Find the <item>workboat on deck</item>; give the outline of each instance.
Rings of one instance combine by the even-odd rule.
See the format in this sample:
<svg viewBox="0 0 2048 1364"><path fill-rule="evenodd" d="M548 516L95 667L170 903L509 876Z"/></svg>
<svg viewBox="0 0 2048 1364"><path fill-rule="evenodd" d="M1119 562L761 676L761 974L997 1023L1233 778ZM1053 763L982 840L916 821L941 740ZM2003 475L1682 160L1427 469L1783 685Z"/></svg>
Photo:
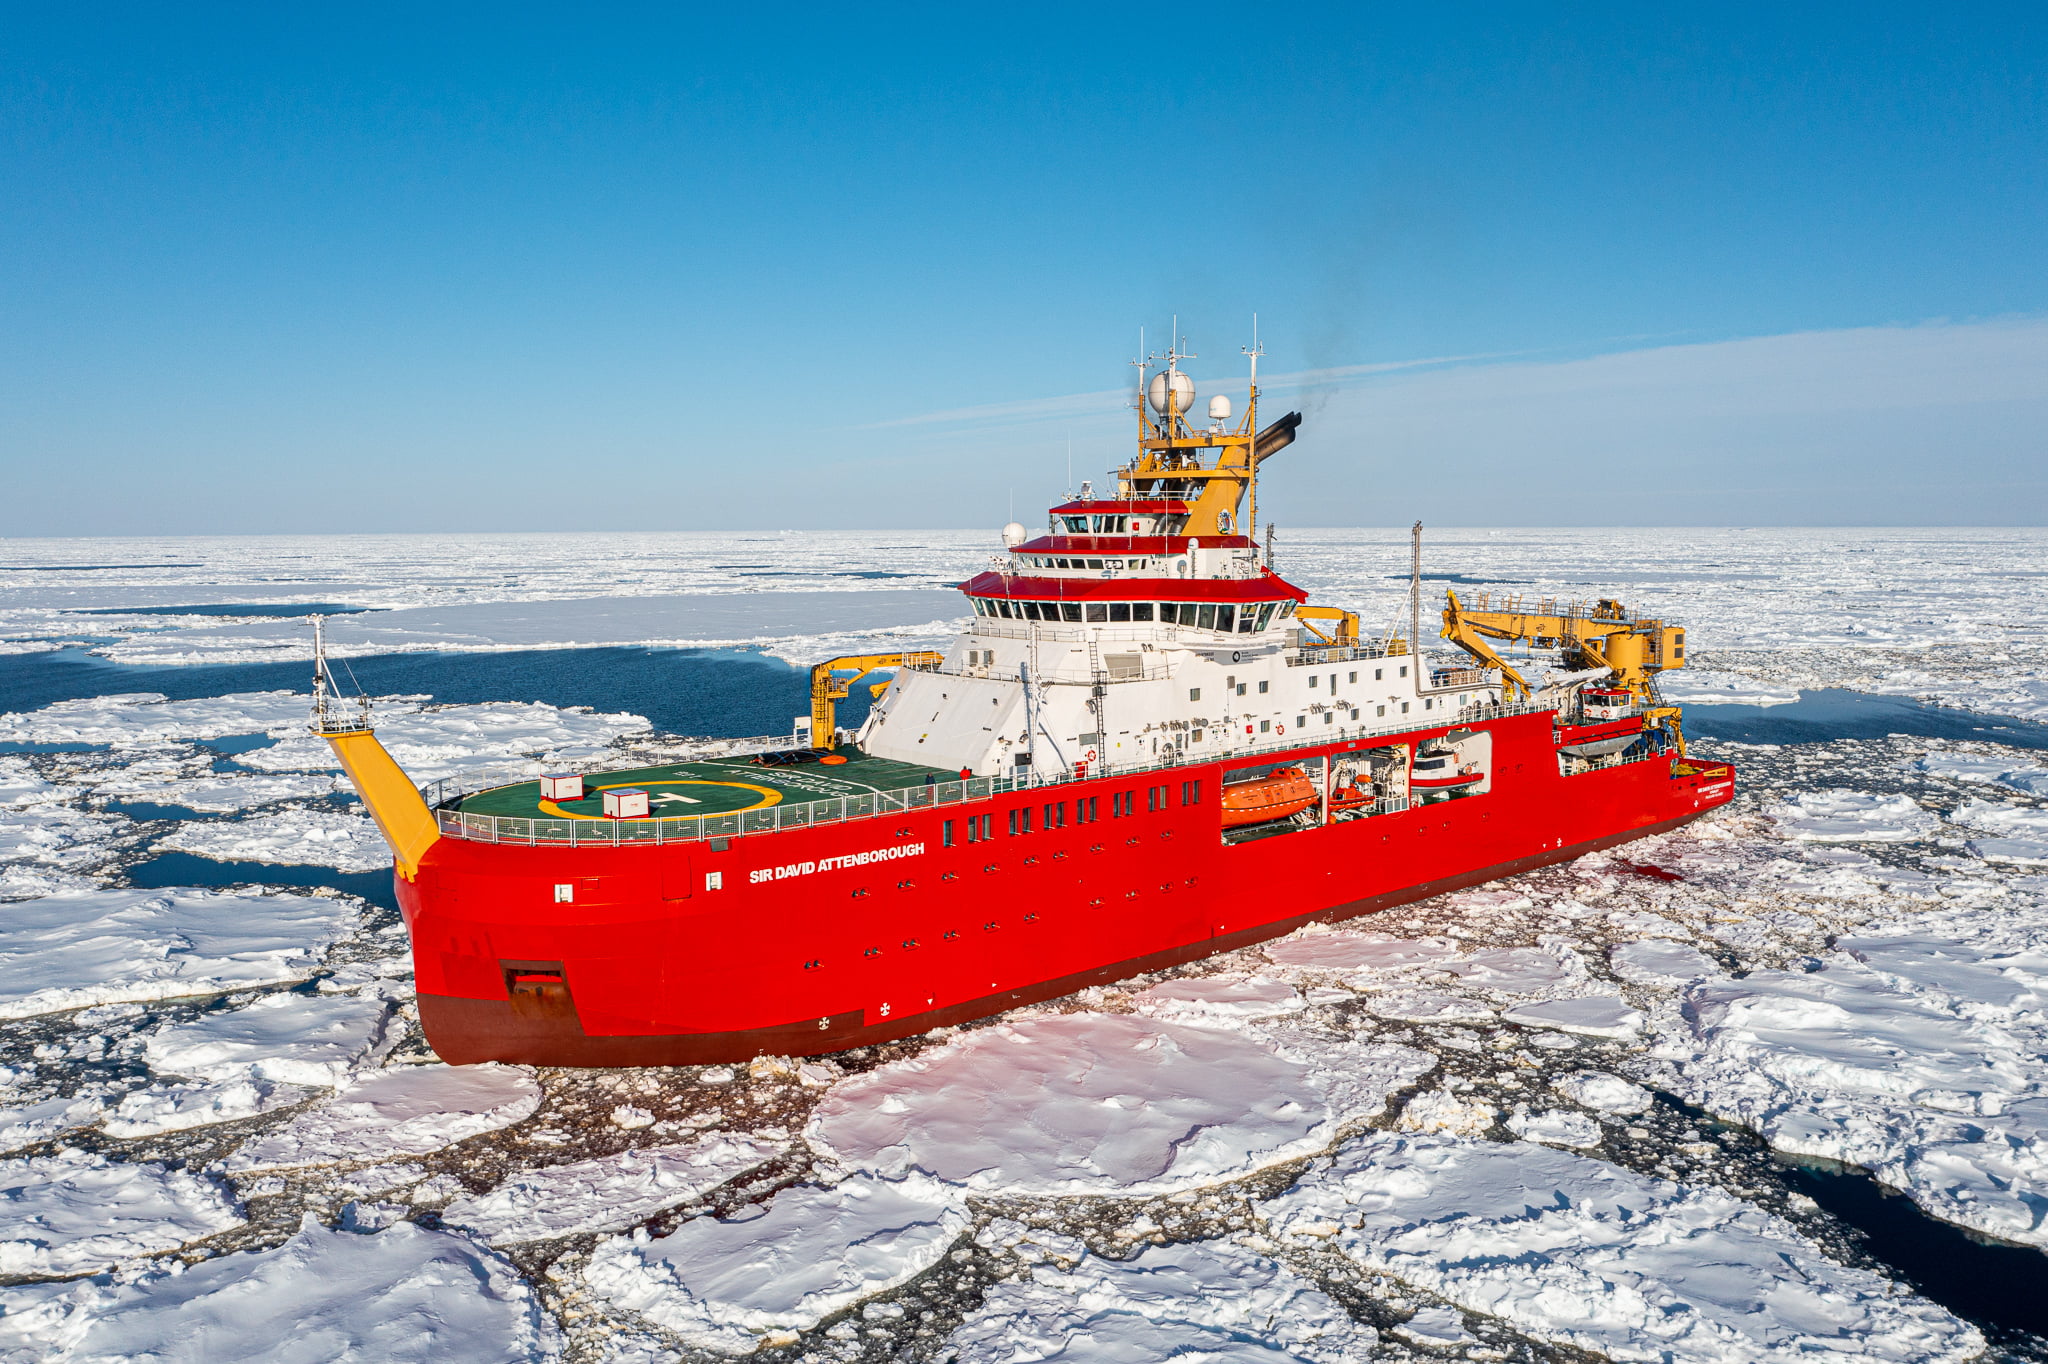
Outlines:
<svg viewBox="0 0 2048 1364"><path fill-rule="evenodd" d="M1406 631L1362 638L1355 612L1311 604L1254 538L1258 466L1296 438L1299 413L1260 426L1256 348L1243 418L1218 396L1198 423L1184 353L1140 363L1137 449L1100 495L1091 486L1051 509L1043 534L1011 523L987 569L961 585L972 619L946 650L827 659L812 671L812 707L789 739L663 765L568 773L479 790L416 790L376 740L369 716L334 702L323 656L316 666L315 718L393 848L427 1040L446 1061L589 1066L728 1062L765 1054L817 1054L899 1037L1512 874L1675 828L1733 797L1733 767L1686 758L1677 709L1658 697L1657 674L1684 665L1684 631L1607 601L1446 600L1441 633L1469 657L1452 668L1419 652L1419 540ZM1495 650L1504 641L1550 650L1582 680L1534 688ZM838 729L835 702L876 674L879 698L856 731Z"/></svg>

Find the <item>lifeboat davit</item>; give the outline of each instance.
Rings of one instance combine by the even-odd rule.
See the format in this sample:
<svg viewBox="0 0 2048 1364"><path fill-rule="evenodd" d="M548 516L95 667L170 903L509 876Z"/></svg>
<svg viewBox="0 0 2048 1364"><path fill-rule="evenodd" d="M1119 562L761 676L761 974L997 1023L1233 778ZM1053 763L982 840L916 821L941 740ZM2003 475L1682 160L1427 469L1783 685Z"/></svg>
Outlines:
<svg viewBox="0 0 2048 1364"><path fill-rule="evenodd" d="M1483 781L1484 773L1477 763L1459 764L1452 754L1416 758L1410 777L1410 788L1417 790L1455 790L1477 785Z"/></svg>
<svg viewBox="0 0 2048 1364"><path fill-rule="evenodd" d="M1224 785L1222 793L1221 810L1222 825L1225 829L1274 821L1291 816L1314 805L1317 799L1316 787L1300 767L1290 767L1276 770L1258 778Z"/></svg>

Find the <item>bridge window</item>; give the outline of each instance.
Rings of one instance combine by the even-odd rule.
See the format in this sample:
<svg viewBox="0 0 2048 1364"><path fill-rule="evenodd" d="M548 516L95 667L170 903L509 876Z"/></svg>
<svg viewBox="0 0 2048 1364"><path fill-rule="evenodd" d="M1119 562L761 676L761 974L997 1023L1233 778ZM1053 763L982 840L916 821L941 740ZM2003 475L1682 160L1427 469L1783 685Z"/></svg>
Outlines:
<svg viewBox="0 0 2048 1364"><path fill-rule="evenodd" d="M1216 605L1204 604L1196 608L1197 614L1196 623L1197 627L1206 630L1213 630L1216 625Z"/></svg>
<svg viewBox="0 0 2048 1364"><path fill-rule="evenodd" d="M1154 617L1154 604L1150 602L1133 603L1131 607L1133 621L1152 621Z"/></svg>
<svg viewBox="0 0 2048 1364"><path fill-rule="evenodd" d="M1090 603L1086 605L1086 620L1090 623L1106 623L1109 617L1107 604Z"/></svg>
<svg viewBox="0 0 2048 1364"><path fill-rule="evenodd" d="M1108 617L1111 622L1128 622L1131 618L1131 607L1129 603L1113 603L1108 605Z"/></svg>
<svg viewBox="0 0 2048 1364"><path fill-rule="evenodd" d="M1082 619L1081 607L1079 603L1064 603L1060 605L1064 621L1079 623Z"/></svg>

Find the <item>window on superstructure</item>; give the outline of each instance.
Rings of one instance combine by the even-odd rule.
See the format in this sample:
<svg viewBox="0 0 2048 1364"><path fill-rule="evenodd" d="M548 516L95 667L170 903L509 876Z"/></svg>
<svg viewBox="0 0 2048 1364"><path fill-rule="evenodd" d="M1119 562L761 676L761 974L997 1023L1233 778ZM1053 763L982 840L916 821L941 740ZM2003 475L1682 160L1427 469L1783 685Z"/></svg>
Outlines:
<svg viewBox="0 0 2048 1364"><path fill-rule="evenodd" d="M1080 824L1095 822L1097 818L1098 798L1094 797L1078 798L1074 803L1075 809L1075 823Z"/></svg>
<svg viewBox="0 0 2048 1364"><path fill-rule="evenodd" d="M1208 630L1214 630L1216 625L1216 615L1217 607L1205 604L1197 607L1196 626L1201 629Z"/></svg>
<svg viewBox="0 0 2048 1364"><path fill-rule="evenodd" d="M1257 690L1261 694L1266 694L1269 689L1269 683L1266 679L1258 682Z"/></svg>
<svg viewBox="0 0 2048 1364"><path fill-rule="evenodd" d="M1146 561L1142 559L1129 559L1125 561L1125 566L1128 570L1135 571L1141 570L1145 567Z"/></svg>
<svg viewBox="0 0 2048 1364"><path fill-rule="evenodd" d="M1201 688L1191 688L1189 691L1189 701L1198 703L1201 699Z"/></svg>
<svg viewBox="0 0 2048 1364"><path fill-rule="evenodd" d="M1032 813L1029 807L1023 807L1009 812L1008 821L1010 835L1015 837L1032 833Z"/></svg>
<svg viewBox="0 0 2048 1364"><path fill-rule="evenodd" d="M1106 623L1109 617L1107 604L1091 603L1085 606L1086 622L1093 623Z"/></svg>
<svg viewBox="0 0 2048 1364"><path fill-rule="evenodd" d="M951 820L942 821L942 846L949 848L955 846L955 821Z"/></svg>
<svg viewBox="0 0 2048 1364"><path fill-rule="evenodd" d="M1111 623L1128 622L1131 617L1131 607L1129 603L1111 603L1108 607L1109 619Z"/></svg>
<svg viewBox="0 0 2048 1364"><path fill-rule="evenodd" d="M1148 602L1131 603L1132 618L1133 622L1148 622L1154 620L1154 603Z"/></svg>
<svg viewBox="0 0 2048 1364"><path fill-rule="evenodd" d="M1148 809L1155 812L1168 809L1170 788L1166 785L1148 787Z"/></svg>
<svg viewBox="0 0 2048 1364"><path fill-rule="evenodd" d="M1221 632L1235 632L1235 608L1227 605L1217 607L1217 630Z"/></svg>
<svg viewBox="0 0 2048 1364"><path fill-rule="evenodd" d="M1310 689L1316 689L1318 685L1318 677L1311 674L1308 678L1308 685Z"/></svg>
<svg viewBox="0 0 2048 1364"><path fill-rule="evenodd" d="M1077 603L1063 603L1060 608L1063 613L1063 619L1068 622L1081 622L1082 618L1081 605Z"/></svg>
<svg viewBox="0 0 2048 1364"><path fill-rule="evenodd" d="M1065 521L1068 532L1074 534L1088 534L1088 518L1084 516L1067 516L1061 519Z"/></svg>
<svg viewBox="0 0 2048 1364"><path fill-rule="evenodd" d="M1408 668L1406 665L1402 665L1399 669L1398 674L1401 677L1405 678L1408 674Z"/></svg>
<svg viewBox="0 0 2048 1364"><path fill-rule="evenodd" d="M1200 804L1202 782L1197 781L1185 781L1181 783L1181 802L1184 807Z"/></svg>
<svg viewBox="0 0 2048 1364"><path fill-rule="evenodd" d="M1066 823L1066 802L1050 802L1043 807L1043 828L1048 831L1065 827Z"/></svg>

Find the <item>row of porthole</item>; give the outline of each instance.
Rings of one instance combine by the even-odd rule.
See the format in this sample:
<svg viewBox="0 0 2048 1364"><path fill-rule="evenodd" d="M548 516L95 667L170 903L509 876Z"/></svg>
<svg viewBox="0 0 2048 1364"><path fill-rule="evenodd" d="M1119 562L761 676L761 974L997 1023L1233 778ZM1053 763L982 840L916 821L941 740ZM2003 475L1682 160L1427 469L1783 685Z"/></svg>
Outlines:
<svg viewBox="0 0 2048 1364"><path fill-rule="evenodd" d="M863 958L873 958L882 955L884 949L879 946L871 946L863 951ZM802 970L822 969L822 959L811 959L802 963ZM906 939L901 944L902 950L915 950L921 945L918 939ZM1001 927L1000 921L988 921L981 926L985 932L999 931ZM959 938L959 930L948 930L942 934L942 941L950 941ZM1032 923L1038 920L1037 912L1026 912L1021 920L1026 923Z"/></svg>

